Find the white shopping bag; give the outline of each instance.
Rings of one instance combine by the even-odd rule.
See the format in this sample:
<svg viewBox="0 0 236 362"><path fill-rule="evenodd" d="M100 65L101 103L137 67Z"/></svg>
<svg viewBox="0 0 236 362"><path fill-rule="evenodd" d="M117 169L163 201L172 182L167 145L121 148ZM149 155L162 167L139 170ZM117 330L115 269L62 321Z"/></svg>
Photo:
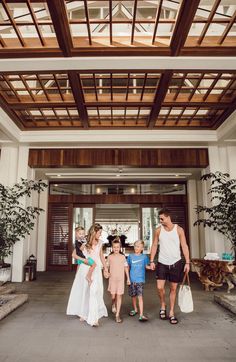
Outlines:
<svg viewBox="0 0 236 362"><path fill-rule="evenodd" d="M192 295L189 278L188 273L186 273L184 277L183 281L179 289L178 298L178 304L180 308L181 312L188 313L192 312L194 310L193 303ZM184 284L186 279L187 276L188 284L189 285L186 285Z"/></svg>

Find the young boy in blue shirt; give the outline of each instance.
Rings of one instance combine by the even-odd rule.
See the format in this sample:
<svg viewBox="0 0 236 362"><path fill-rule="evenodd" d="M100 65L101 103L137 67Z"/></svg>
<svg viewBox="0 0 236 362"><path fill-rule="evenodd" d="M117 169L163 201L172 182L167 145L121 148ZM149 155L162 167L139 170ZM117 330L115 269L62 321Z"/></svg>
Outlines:
<svg viewBox="0 0 236 362"><path fill-rule="evenodd" d="M132 298L133 310L130 311L129 315L134 316L138 313L137 302L137 298L139 303L139 321L142 322L149 320L143 313L143 292L145 280L145 269L151 269L149 265L149 259L146 254L143 254L144 246L144 241L136 241L134 244L134 254L130 254L127 259L128 264L129 268L131 285L129 287L129 294Z"/></svg>

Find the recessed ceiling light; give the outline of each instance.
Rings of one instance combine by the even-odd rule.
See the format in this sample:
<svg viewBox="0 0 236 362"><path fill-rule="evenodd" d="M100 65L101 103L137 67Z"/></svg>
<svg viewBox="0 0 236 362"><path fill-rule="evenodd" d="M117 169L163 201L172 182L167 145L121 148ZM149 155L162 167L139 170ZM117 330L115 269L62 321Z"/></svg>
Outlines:
<svg viewBox="0 0 236 362"><path fill-rule="evenodd" d="M57 174L57 177L61 177L61 174Z"/></svg>

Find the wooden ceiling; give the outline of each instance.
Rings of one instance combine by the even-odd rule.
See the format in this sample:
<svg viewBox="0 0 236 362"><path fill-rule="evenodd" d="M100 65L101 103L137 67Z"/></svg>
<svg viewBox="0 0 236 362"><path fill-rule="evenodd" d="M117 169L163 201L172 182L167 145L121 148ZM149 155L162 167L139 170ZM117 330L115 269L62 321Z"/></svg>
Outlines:
<svg viewBox="0 0 236 362"><path fill-rule="evenodd" d="M216 71L182 70L133 70L131 60L130 71L116 69L85 71L44 71L0 72L0 105L22 130L47 129L69 129L73 128L92 129L102 128L167 129L216 129L236 108L236 72L220 69ZM212 0L102 1L76 1L54 0L41 1L29 0L0 0L0 58L55 57L91 56L141 56L145 55L166 56L236 56L236 0Z"/></svg>

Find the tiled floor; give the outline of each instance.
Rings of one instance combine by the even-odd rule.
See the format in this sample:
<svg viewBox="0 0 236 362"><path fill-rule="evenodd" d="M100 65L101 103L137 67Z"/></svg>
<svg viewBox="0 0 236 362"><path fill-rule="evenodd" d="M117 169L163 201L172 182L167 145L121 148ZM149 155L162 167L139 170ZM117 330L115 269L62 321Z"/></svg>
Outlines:
<svg viewBox="0 0 236 362"><path fill-rule="evenodd" d="M180 323L174 327L167 321L158 320L159 305L155 287L155 280L153 274L149 271L145 291L145 310L150 319L147 323L140 323L136 317L129 317L128 312L131 306L129 297L125 295L122 311L123 324L115 324L113 315L109 314L109 318L103 318L98 328L91 327L81 322L75 317L68 317L65 313L68 297L74 274L63 272L38 273L37 281L17 284L18 291L29 293L29 302L24 305L0 322L0 362L85 362L108 362L135 361L139 362L154 361L236 361L236 345L235 341L236 329L236 317L229 313L213 302L213 293L203 291L198 281L192 282L195 311L190 314L179 313L178 306L176 310ZM105 303L110 306L109 294L105 292ZM236 290L231 293L236 296Z"/></svg>

